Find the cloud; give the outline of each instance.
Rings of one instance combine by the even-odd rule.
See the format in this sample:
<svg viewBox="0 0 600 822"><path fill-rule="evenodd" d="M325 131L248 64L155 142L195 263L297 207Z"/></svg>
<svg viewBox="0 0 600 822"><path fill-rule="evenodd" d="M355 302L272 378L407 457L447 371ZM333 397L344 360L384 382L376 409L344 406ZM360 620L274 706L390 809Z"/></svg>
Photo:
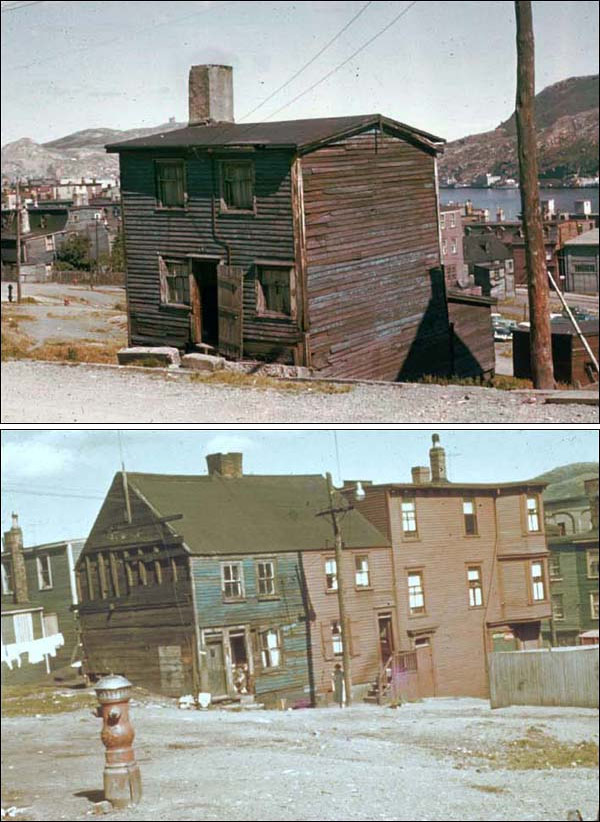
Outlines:
<svg viewBox="0 0 600 822"><path fill-rule="evenodd" d="M7 442L2 449L2 473L5 480L26 479L55 475L71 468L74 464L75 454L72 450L42 442L32 441L28 442Z"/></svg>
<svg viewBox="0 0 600 822"><path fill-rule="evenodd" d="M258 446L256 442L250 438L233 434L221 433L210 438L204 447L204 454L234 452L247 452L252 450L256 450Z"/></svg>

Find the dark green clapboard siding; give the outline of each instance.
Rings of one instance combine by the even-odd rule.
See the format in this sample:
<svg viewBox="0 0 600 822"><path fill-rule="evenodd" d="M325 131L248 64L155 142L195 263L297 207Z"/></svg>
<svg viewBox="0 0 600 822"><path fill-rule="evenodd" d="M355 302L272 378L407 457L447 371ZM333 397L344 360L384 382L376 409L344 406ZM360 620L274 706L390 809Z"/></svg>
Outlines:
<svg viewBox="0 0 600 822"><path fill-rule="evenodd" d="M278 599L258 600L255 565L260 556L247 557L193 557L191 561L199 628L217 628L229 626L246 625L253 631L279 627L282 643L282 667L276 671L262 672L260 663L255 665L255 685L257 697L273 696L279 694L290 701L309 697L309 683L305 613L302 595L298 579L298 558L296 554L287 553L275 555ZM221 565L223 561L242 562L245 586L245 601L232 603L223 602L221 589ZM273 560L273 554L263 558Z"/></svg>
<svg viewBox="0 0 600 822"><path fill-rule="evenodd" d="M554 544L550 540L549 545L552 554L558 554L560 561L560 577L550 580L550 590L552 595L561 594L563 598L563 606L564 620L554 620L554 626L559 644L562 635L570 640L576 638L579 633L598 628L598 620L593 620L591 614L590 597L591 593L598 590L598 579L588 577L587 564L587 550L598 550L598 543L575 543L576 536L573 543ZM549 640L551 636L550 624L546 623L543 627L544 637Z"/></svg>
<svg viewBox="0 0 600 822"><path fill-rule="evenodd" d="M189 317L187 312L161 308L158 263L158 255L202 254L220 256L226 262L226 243L231 249L231 265L242 266L245 271L243 329L245 350L250 352L254 343L260 348L281 345L293 345L302 338L295 322L275 321L257 317L253 265L256 259L294 260L294 246L291 192L291 152L274 150L254 152L257 215L221 215L216 208L215 233L212 222L213 162L211 155L193 151L177 155L186 159L188 201L185 209L171 211L156 209L154 166L155 152L123 152L120 159L127 259L127 282L134 344L173 344L183 348L189 340Z"/></svg>

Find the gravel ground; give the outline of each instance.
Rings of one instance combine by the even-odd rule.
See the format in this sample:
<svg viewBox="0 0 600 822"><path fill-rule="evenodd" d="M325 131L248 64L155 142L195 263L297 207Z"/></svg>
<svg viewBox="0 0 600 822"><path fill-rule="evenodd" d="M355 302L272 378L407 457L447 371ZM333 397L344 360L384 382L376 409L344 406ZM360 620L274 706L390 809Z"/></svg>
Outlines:
<svg viewBox="0 0 600 822"><path fill-rule="evenodd" d="M260 390L190 382L188 376L180 373L131 371L126 368L41 363L32 361L11 361L2 364L2 423L210 423L236 422L255 423L378 423L598 423L598 407L581 405L545 405L540 397L486 388L405 384L354 386L350 392L341 394L324 394L308 387L300 393L274 390Z"/></svg>
<svg viewBox="0 0 600 822"><path fill-rule="evenodd" d="M264 711L233 713L225 711L183 712L159 702L133 706L132 715L137 733L135 747L142 774L144 797L138 808L109 815L113 820L433 820L564 820L569 809L579 808L584 820L595 819L598 801L596 768L573 766L551 770L505 770L504 765L481 756L480 752L502 752L512 740L542 733L551 745L553 740L572 743L598 741L598 711L582 709L512 708L491 711L486 701L470 699L436 699L405 705L397 710L360 704L343 711L335 708L288 712ZM52 716L3 719L3 802L27 809L22 818L37 820L87 819L92 811L90 802L101 799L103 751L99 738L100 722L84 710Z"/></svg>

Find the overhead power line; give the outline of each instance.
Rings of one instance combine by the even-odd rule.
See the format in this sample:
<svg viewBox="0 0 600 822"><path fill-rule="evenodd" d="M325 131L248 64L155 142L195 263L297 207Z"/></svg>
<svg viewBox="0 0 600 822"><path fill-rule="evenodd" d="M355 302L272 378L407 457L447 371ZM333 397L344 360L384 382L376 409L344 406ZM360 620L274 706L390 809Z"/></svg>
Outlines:
<svg viewBox="0 0 600 822"><path fill-rule="evenodd" d="M35 2L29 2L20 4L10 5L12 6L4 5L1 9L2 13L10 11L20 10L20 9L41 4L45 0L38 0Z"/></svg>
<svg viewBox="0 0 600 822"><path fill-rule="evenodd" d="M374 35L355 51L345 60L305 90L270 114L267 119L273 117L281 111L288 107L313 90L350 62L355 57L387 31L413 7L417 4L417 0L413 1L384 27Z"/></svg>
<svg viewBox="0 0 600 822"><path fill-rule="evenodd" d="M345 25L342 29L337 32L332 39L329 40L327 44L320 49L317 54L301 67L296 73L280 86L261 102L241 118L243 120L250 116L274 97L281 91L289 85L324 53L364 12L372 4L373 0L369 0Z"/></svg>

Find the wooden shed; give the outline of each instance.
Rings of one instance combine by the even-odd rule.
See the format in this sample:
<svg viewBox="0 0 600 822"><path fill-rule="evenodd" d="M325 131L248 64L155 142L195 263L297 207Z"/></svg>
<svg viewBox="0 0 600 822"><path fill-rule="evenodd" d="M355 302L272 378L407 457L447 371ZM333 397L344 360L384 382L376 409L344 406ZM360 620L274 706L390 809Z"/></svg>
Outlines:
<svg viewBox="0 0 600 822"><path fill-rule="evenodd" d="M495 369L495 351L491 315L492 308L497 302L496 298L469 294L454 290L448 290L447 298L451 335L451 363L452 373L461 377L478 377L487 378L493 376Z"/></svg>
<svg viewBox="0 0 600 822"><path fill-rule="evenodd" d="M436 159L444 140L380 114L245 124L233 123L233 104L222 102L232 90L229 67L201 66L190 72L190 126L108 146L107 151L119 153L127 266L127 289L131 345L172 345L192 351L198 345L233 359L254 358L311 366L325 375L403 379L427 373L449 373L449 327L440 260ZM216 71L219 94L206 91Z"/></svg>
<svg viewBox="0 0 600 822"><path fill-rule="evenodd" d="M565 319L552 321L552 350L554 377L557 382L582 387L597 382L597 374L593 368L591 360L571 322ZM513 376L527 379L531 379L529 328L513 330ZM598 360L599 354L599 320L587 320L577 323Z"/></svg>

